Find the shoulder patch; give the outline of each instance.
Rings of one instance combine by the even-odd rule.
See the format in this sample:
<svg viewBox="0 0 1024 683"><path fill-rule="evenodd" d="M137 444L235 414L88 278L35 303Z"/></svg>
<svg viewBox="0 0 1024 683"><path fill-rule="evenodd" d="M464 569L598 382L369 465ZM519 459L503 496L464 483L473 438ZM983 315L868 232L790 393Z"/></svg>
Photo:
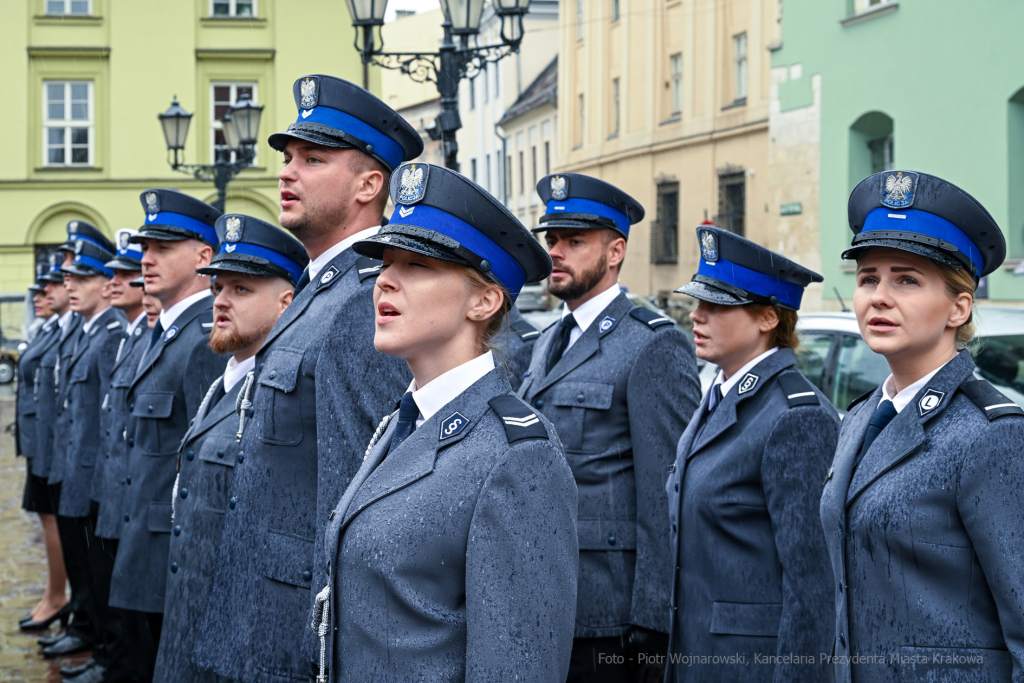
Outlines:
<svg viewBox="0 0 1024 683"><path fill-rule="evenodd" d="M524 320L518 321L510 326L512 331L520 337L525 342L534 341L540 334L540 332L534 328L531 324Z"/></svg>
<svg viewBox="0 0 1024 683"><path fill-rule="evenodd" d="M548 441L549 437L547 430L535 412L521 400L512 394L504 394L490 400L489 404L503 424L509 444L513 444L525 440L543 439Z"/></svg>
<svg viewBox="0 0 1024 683"><path fill-rule="evenodd" d="M211 333L214 322L208 323L201 323L201 327L204 333L207 334Z"/></svg>
<svg viewBox="0 0 1024 683"><path fill-rule="evenodd" d="M121 327L121 323L117 321L115 321L105 325L108 330L120 329Z"/></svg>
<svg viewBox="0 0 1024 683"><path fill-rule="evenodd" d="M874 393L875 389L876 388L872 388L849 403L846 409L848 413L853 407L867 399Z"/></svg>
<svg viewBox="0 0 1024 683"><path fill-rule="evenodd" d="M375 278L381 273L382 261L363 256L359 256L355 264L360 282L362 282L368 279Z"/></svg>
<svg viewBox="0 0 1024 683"><path fill-rule="evenodd" d="M960 385L959 389L978 406L990 421L1002 417L1011 415L1024 416L1024 409L1008 398L985 379L969 379Z"/></svg>
<svg viewBox="0 0 1024 683"><path fill-rule="evenodd" d="M803 375L798 372L789 372L779 376L778 381L786 396L790 408L803 405L820 405L819 399L814 390L813 386Z"/></svg>
<svg viewBox="0 0 1024 683"><path fill-rule="evenodd" d="M673 325L673 320L669 317L660 315L644 307L637 306L629 311L630 316L649 326L651 329L656 330L662 327Z"/></svg>

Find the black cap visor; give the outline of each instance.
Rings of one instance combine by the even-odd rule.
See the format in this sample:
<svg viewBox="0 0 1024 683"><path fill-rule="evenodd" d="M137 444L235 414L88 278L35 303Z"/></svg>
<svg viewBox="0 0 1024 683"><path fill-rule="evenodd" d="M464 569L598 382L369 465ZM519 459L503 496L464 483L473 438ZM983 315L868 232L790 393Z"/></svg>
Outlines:
<svg viewBox="0 0 1024 683"><path fill-rule="evenodd" d="M46 282L63 284L63 276L58 272L53 272L51 271L39 277L38 280L42 282Z"/></svg>
<svg viewBox="0 0 1024 683"><path fill-rule="evenodd" d="M141 271L141 262L123 257L118 257L110 261L109 261L104 264L106 268L113 269L131 271Z"/></svg>
<svg viewBox="0 0 1024 683"><path fill-rule="evenodd" d="M101 271L90 266L87 266L80 263L72 263L61 267L60 272L85 277L89 277L98 276L107 277L106 274Z"/></svg>
<svg viewBox="0 0 1024 683"><path fill-rule="evenodd" d="M848 260L857 260L867 248L877 247L894 249L918 255L943 265L956 269L966 268L977 277L974 266L966 264L959 256L964 256L958 251L954 252L920 242L901 239L877 238L869 238L863 232L854 241L853 246L842 253L842 258ZM859 239L861 235L865 235L865 239Z"/></svg>
<svg viewBox="0 0 1024 683"><path fill-rule="evenodd" d="M192 239L206 243L206 240L194 233L177 227L150 224L142 226L137 234L130 237L129 240L132 243L142 243L143 240L151 239L161 241L181 241Z"/></svg>
<svg viewBox="0 0 1024 683"><path fill-rule="evenodd" d="M44 286L37 283L29 286L28 289L30 292L37 293L44 293L45 291Z"/></svg>
<svg viewBox="0 0 1024 683"><path fill-rule="evenodd" d="M673 291L685 294L702 301L720 305L733 306L754 303L751 299L744 297L740 290L718 281L699 275L695 275L692 281Z"/></svg>
<svg viewBox="0 0 1024 683"><path fill-rule="evenodd" d="M130 286L134 287L143 288L144 286L144 277L140 276L141 277L136 278L130 282Z"/></svg>
<svg viewBox="0 0 1024 683"><path fill-rule="evenodd" d="M259 257L243 254L217 254L209 266L198 269L196 273L214 276L225 273L236 273L259 277L281 277L293 285L295 281L290 273L283 268Z"/></svg>
<svg viewBox="0 0 1024 683"><path fill-rule="evenodd" d="M71 240L61 245L56 248L56 251L63 252L68 252L74 254L76 250L76 240Z"/></svg>
<svg viewBox="0 0 1024 683"><path fill-rule="evenodd" d="M385 249L389 247L400 249L450 263L476 268L490 277L490 270L482 268L482 260L445 235L415 226L388 224L387 231L383 230L376 235L357 242L353 245L353 250L360 255L381 260Z"/></svg>
<svg viewBox="0 0 1024 683"><path fill-rule="evenodd" d="M334 128L321 124L310 122L297 122L290 124L285 132L273 134L268 138L268 142L275 150L283 152L291 139L298 139L322 146L345 149L356 149L370 156L384 165L389 171L393 171L392 165L384 159L376 154L373 145L365 142Z"/></svg>
<svg viewBox="0 0 1024 683"><path fill-rule="evenodd" d="M534 233L542 232L552 229L600 229L605 228L614 230L627 240L627 235L621 231L615 221L605 217L588 214L557 213L555 214L547 214L541 217L539 225L530 230Z"/></svg>

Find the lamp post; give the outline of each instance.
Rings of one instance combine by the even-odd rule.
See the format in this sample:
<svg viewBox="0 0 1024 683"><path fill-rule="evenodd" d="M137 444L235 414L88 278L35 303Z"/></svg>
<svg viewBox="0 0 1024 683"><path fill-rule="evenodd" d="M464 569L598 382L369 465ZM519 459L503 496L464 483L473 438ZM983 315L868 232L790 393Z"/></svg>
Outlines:
<svg viewBox="0 0 1024 683"><path fill-rule="evenodd" d="M387 0L347 0L353 24L356 30L355 47L360 52L364 68L364 87L368 87L368 68L370 64L401 71L417 82L435 81L440 96L441 112L435 121L436 136L441 138L445 167L458 171L456 131L462 127L458 107L458 84L464 77L473 78L490 64L518 51L523 35L523 16L528 12L530 0L493 0L495 12L501 20L501 43L492 45L470 45L469 38L478 35L485 0L440 0L445 19L442 26L445 35L437 53L385 52L382 35L378 46L374 29L383 26Z"/></svg>
<svg viewBox="0 0 1024 683"><path fill-rule="evenodd" d="M199 180L214 183L219 197L212 205L221 211L225 210L226 189L229 182L243 170L251 166L254 160L260 120L263 108L254 104L247 96L243 95L220 120L229 151L234 153L235 161L218 159L212 164L185 164L183 152L192 114L181 107L176 96L168 110L157 116L161 123L168 151L168 161L172 169L192 176Z"/></svg>

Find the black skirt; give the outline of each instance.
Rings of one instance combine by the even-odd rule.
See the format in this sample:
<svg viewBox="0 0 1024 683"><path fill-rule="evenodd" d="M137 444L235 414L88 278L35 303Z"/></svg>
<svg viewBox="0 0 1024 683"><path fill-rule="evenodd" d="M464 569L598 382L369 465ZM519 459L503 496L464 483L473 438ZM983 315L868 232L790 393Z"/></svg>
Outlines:
<svg viewBox="0 0 1024 683"><path fill-rule="evenodd" d="M47 479L31 474L31 462L26 458L28 468L22 503L23 510L43 514L54 514L53 502Z"/></svg>

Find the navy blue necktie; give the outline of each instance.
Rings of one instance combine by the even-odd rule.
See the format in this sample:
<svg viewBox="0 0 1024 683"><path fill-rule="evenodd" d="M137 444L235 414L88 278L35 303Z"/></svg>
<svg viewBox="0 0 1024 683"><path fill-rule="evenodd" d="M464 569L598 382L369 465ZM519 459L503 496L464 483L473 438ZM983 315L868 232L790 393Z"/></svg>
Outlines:
<svg viewBox="0 0 1024 683"><path fill-rule="evenodd" d="M546 366L546 374L549 374L554 367L562 357L568 345L572 329L576 326L576 321L571 313L562 318L556 331L548 356Z"/></svg>
<svg viewBox="0 0 1024 683"><path fill-rule="evenodd" d="M878 436L897 414L897 412L891 400L882 400L876 409L870 421L860 450L854 465L854 471L860 463L874 441Z"/></svg>
<svg viewBox="0 0 1024 683"><path fill-rule="evenodd" d="M389 454L395 450L412 434L415 429L417 419L419 415L419 409L413 397L412 392L407 392L403 397L400 402L398 422L392 438L388 453Z"/></svg>
<svg viewBox="0 0 1024 683"><path fill-rule="evenodd" d="M161 321L158 320L152 331L149 349L152 349L162 335L164 331Z"/></svg>
<svg viewBox="0 0 1024 683"><path fill-rule="evenodd" d="M709 408L706 414L710 415L717 407L723 398L722 385L721 383L717 383L713 386L709 402Z"/></svg>
<svg viewBox="0 0 1024 683"><path fill-rule="evenodd" d="M309 284L310 280L310 276L308 266L303 272L296 284L294 290L293 296L298 294L305 286Z"/></svg>

